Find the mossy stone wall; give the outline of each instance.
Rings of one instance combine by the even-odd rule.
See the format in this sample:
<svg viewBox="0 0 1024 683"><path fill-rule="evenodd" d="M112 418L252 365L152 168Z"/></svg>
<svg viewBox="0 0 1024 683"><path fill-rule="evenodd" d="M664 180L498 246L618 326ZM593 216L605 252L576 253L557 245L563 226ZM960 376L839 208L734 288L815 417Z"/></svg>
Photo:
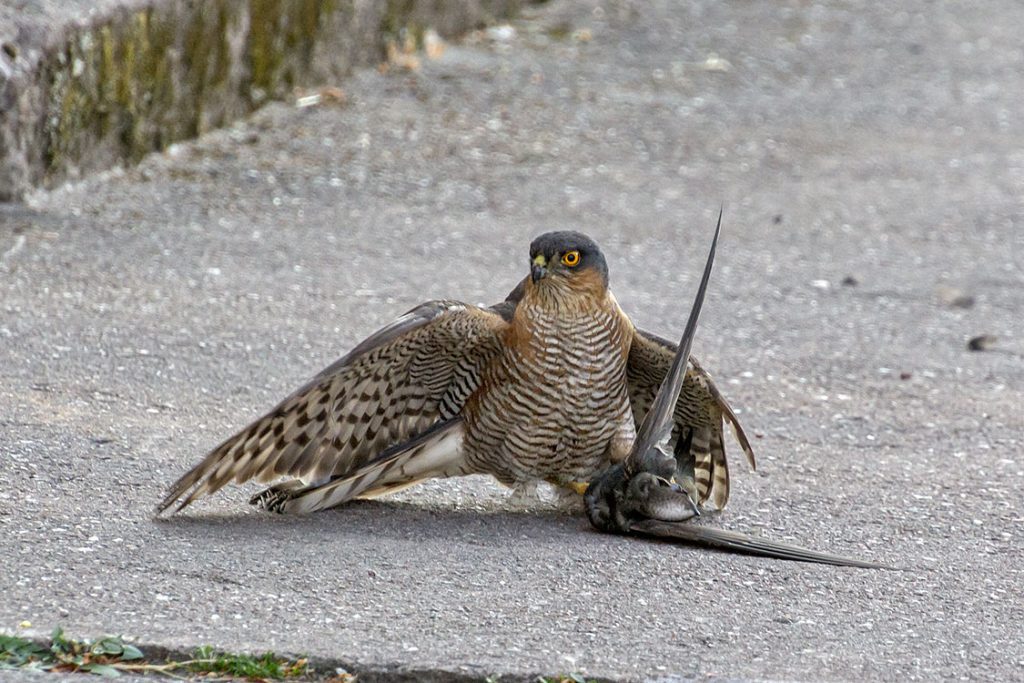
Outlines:
<svg viewBox="0 0 1024 683"><path fill-rule="evenodd" d="M46 185L120 162L132 163L174 141L195 136L249 112L267 100L286 96L298 85L339 81L354 65L380 61L386 36L401 28L430 26L450 35L516 11L518 0L183 0L126 2L85 23L70 19L64 27L20 26L14 37L5 37L0 61L0 201L15 199L33 186Z"/></svg>

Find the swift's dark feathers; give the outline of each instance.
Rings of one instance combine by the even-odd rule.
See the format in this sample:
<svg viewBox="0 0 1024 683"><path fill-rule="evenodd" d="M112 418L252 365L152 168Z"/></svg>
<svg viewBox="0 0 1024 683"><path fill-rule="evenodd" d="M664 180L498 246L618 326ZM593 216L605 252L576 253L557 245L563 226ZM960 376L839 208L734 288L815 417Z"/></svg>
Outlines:
<svg viewBox="0 0 1024 683"><path fill-rule="evenodd" d="M661 540L681 541L750 555L802 562L851 567L877 569L897 569L888 565L816 551L785 543L738 532L692 523L683 524L653 519L648 519L631 523L631 533Z"/></svg>

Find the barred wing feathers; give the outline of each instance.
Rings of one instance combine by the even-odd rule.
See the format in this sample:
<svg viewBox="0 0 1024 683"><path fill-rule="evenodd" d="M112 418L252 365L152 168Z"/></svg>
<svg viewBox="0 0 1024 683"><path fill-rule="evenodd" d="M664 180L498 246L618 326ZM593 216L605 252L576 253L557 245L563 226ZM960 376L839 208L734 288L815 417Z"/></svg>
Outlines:
<svg viewBox="0 0 1024 683"><path fill-rule="evenodd" d="M201 462L176 481L157 509L162 512L179 500L178 511L200 497L211 494L229 482L269 481L288 475L307 485L352 473L386 451L459 414L466 399L479 386L481 368L498 352L501 333L508 324L495 312L454 301L440 300L419 305L369 337L267 413L212 450Z"/></svg>

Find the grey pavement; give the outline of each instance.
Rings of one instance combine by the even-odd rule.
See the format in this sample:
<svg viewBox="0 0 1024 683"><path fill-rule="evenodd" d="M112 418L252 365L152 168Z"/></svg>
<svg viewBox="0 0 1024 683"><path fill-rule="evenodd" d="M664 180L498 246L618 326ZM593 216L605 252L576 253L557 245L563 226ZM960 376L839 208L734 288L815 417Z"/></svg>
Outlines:
<svg viewBox="0 0 1024 683"><path fill-rule="evenodd" d="M101 174L0 212L0 555L0 626L27 620L42 634L57 624L80 636L120 633L177 650L207 643L230 649L302 653L349 662L359 671L529 675L577 672L618 679L669 678L798 680L1019 679L1024 675L1024 159L1024 6L1011 0L975 3L780 2L580 2L532 8L510 35L472 36L414 72L364 70L345 82L346 106L268 106L243 123L149 158L132 170ZM725 203L724 236L696 347L755 438L758 473L733 456L733 498L714 524L906 567L901 573L807 566L596 534L581 517L512 508L500 487L482 479L433 482L384 500L299 519L259 514L245 504L254 488L231 487L177 517L155 522L150 512L168 484L209 449L386 321L428 297L494 302L525 272L528 240L553 227L584 229L605 247L616 297L639 324L669 337L682 326L719 205ZM984 333L998 338L988 351L968 352L967 339Z"/></svg>

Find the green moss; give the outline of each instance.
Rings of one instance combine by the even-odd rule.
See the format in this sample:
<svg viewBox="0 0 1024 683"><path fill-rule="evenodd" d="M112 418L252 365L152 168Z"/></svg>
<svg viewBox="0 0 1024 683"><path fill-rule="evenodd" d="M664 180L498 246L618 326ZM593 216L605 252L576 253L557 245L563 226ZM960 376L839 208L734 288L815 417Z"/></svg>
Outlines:
<svg viewBox="0 0 1024 683"><path fill-rule="evenodd" d="M217 119L207 120L203 113L208 92L220 93L226 84L230 70L230 55L228 45L229 9L222 3L200 3L188 18L184 35L183 64L186 70L185 83L191 88L190 97L195 107L188 118L189 130L183 132L186 136L197 135L221 123L222 114L218 112Z"/></svg>
<svg viewBox="0 0 1024 683"><path fill-rule="evenodd" d="M56 73L51 90L51 96L56 105L57 116L50 121L51 127L50 143L47 147L47 157L56 162L70 155L75 158L78 152L76 132L83 129L92 130L94 122L90 118L90 113L96 111L81 78L85 66L81 56L81 43L76 42L66 46L58 62L65 67Z"/></svg>
<svg viewBox="0 0 1024 683"><path fill-rule="evenodd" d="M393 42L403 46L406 40L411 38L412 42L416 49L424 49L424 43L423 37L427 28L419 23L412 20L412 16L416 5L416 0L389 0L386 7L381 23L381 29L385 42Z"/></svg>
<svg viewBox="0 0 1024 683"><path fill-rule="evenodd" d="M150 151L162 149L172 141L196 131L192 117L180 108L181 93L176 91L169 57L174 51L179 18L173 14L160 14L151 9L137 12L130 24L131 30L120 39L124 49L121 78L125 81L121 91L127 93L127 97L119 103L126 116L122 121L122 136L127 142L128 157L134 162Z"/></svg>
<svg viewBox="0 0 1024 683"><path fill-rule="evenodd" d="M253 100L257 102L265 97L280 95L298 83L300 73L308 69L312 64L318 37L328 18L339 10L336 1L298 0L283 3L278 0L249 0L250 30L247 54L251 70L252 85L254 90Z"/></svg>
<svg viewBox="0 0 1024 683"><path fill-rule="evenodd" d="M416 0L388 0L381 23L381 29L385 36L394 39L398 37L402 30L408 28L408 24L416 3Z"/></svg>
<svg viewBox="0 0 1024 683"><path fill-rule="evenodd" d="M325 56L323 43L345 28L356 11L354 0L209 0L205 2L169 3L135 11L116 13L109 24L85 29L44 61L40 73L47 102L46 115L35 128L41 144L32 147L45 181L61 177L78 164L93 168L109 161L112 156L135 162L151 151L159 150L174 141L199 134L257 106L268 98L285 96L313 72L314 64ZM412 36L421 47L424 27L411 21L420 0L387 0L381 27L393 39ZM249 30L240 51L235 51L233 42L244 26Z"/></svg>
<svg viewBox="0 0 1024 683"><path fill-rule="evenodd" d="M281 4L272 0L250 0L249 6L250 14L250 32L247 52L251 68L251 82L254 89L259 89L266 93L270 92L277 72L280 67L282 59L279 28L281 17Z"/></svg>
<svg viewBox="0 0 1024 683"><path fill-rule="evenodd" d="M164 17L154 20L151 9L134 13L129 21L103 26L85 33L78 40L68 43L62 55L52 64L47 77L51 116L44 126L45 160L48 175L62 172L70 165L83 158L96 140L108 139L118 146L120 156L134 162L149 152L162 147L167 139L174 139L195 132L195 127L173 123L174 81L169 76L168 56L175 33L173 18ZM161 125L153 125L154 115Z"/></svg>

